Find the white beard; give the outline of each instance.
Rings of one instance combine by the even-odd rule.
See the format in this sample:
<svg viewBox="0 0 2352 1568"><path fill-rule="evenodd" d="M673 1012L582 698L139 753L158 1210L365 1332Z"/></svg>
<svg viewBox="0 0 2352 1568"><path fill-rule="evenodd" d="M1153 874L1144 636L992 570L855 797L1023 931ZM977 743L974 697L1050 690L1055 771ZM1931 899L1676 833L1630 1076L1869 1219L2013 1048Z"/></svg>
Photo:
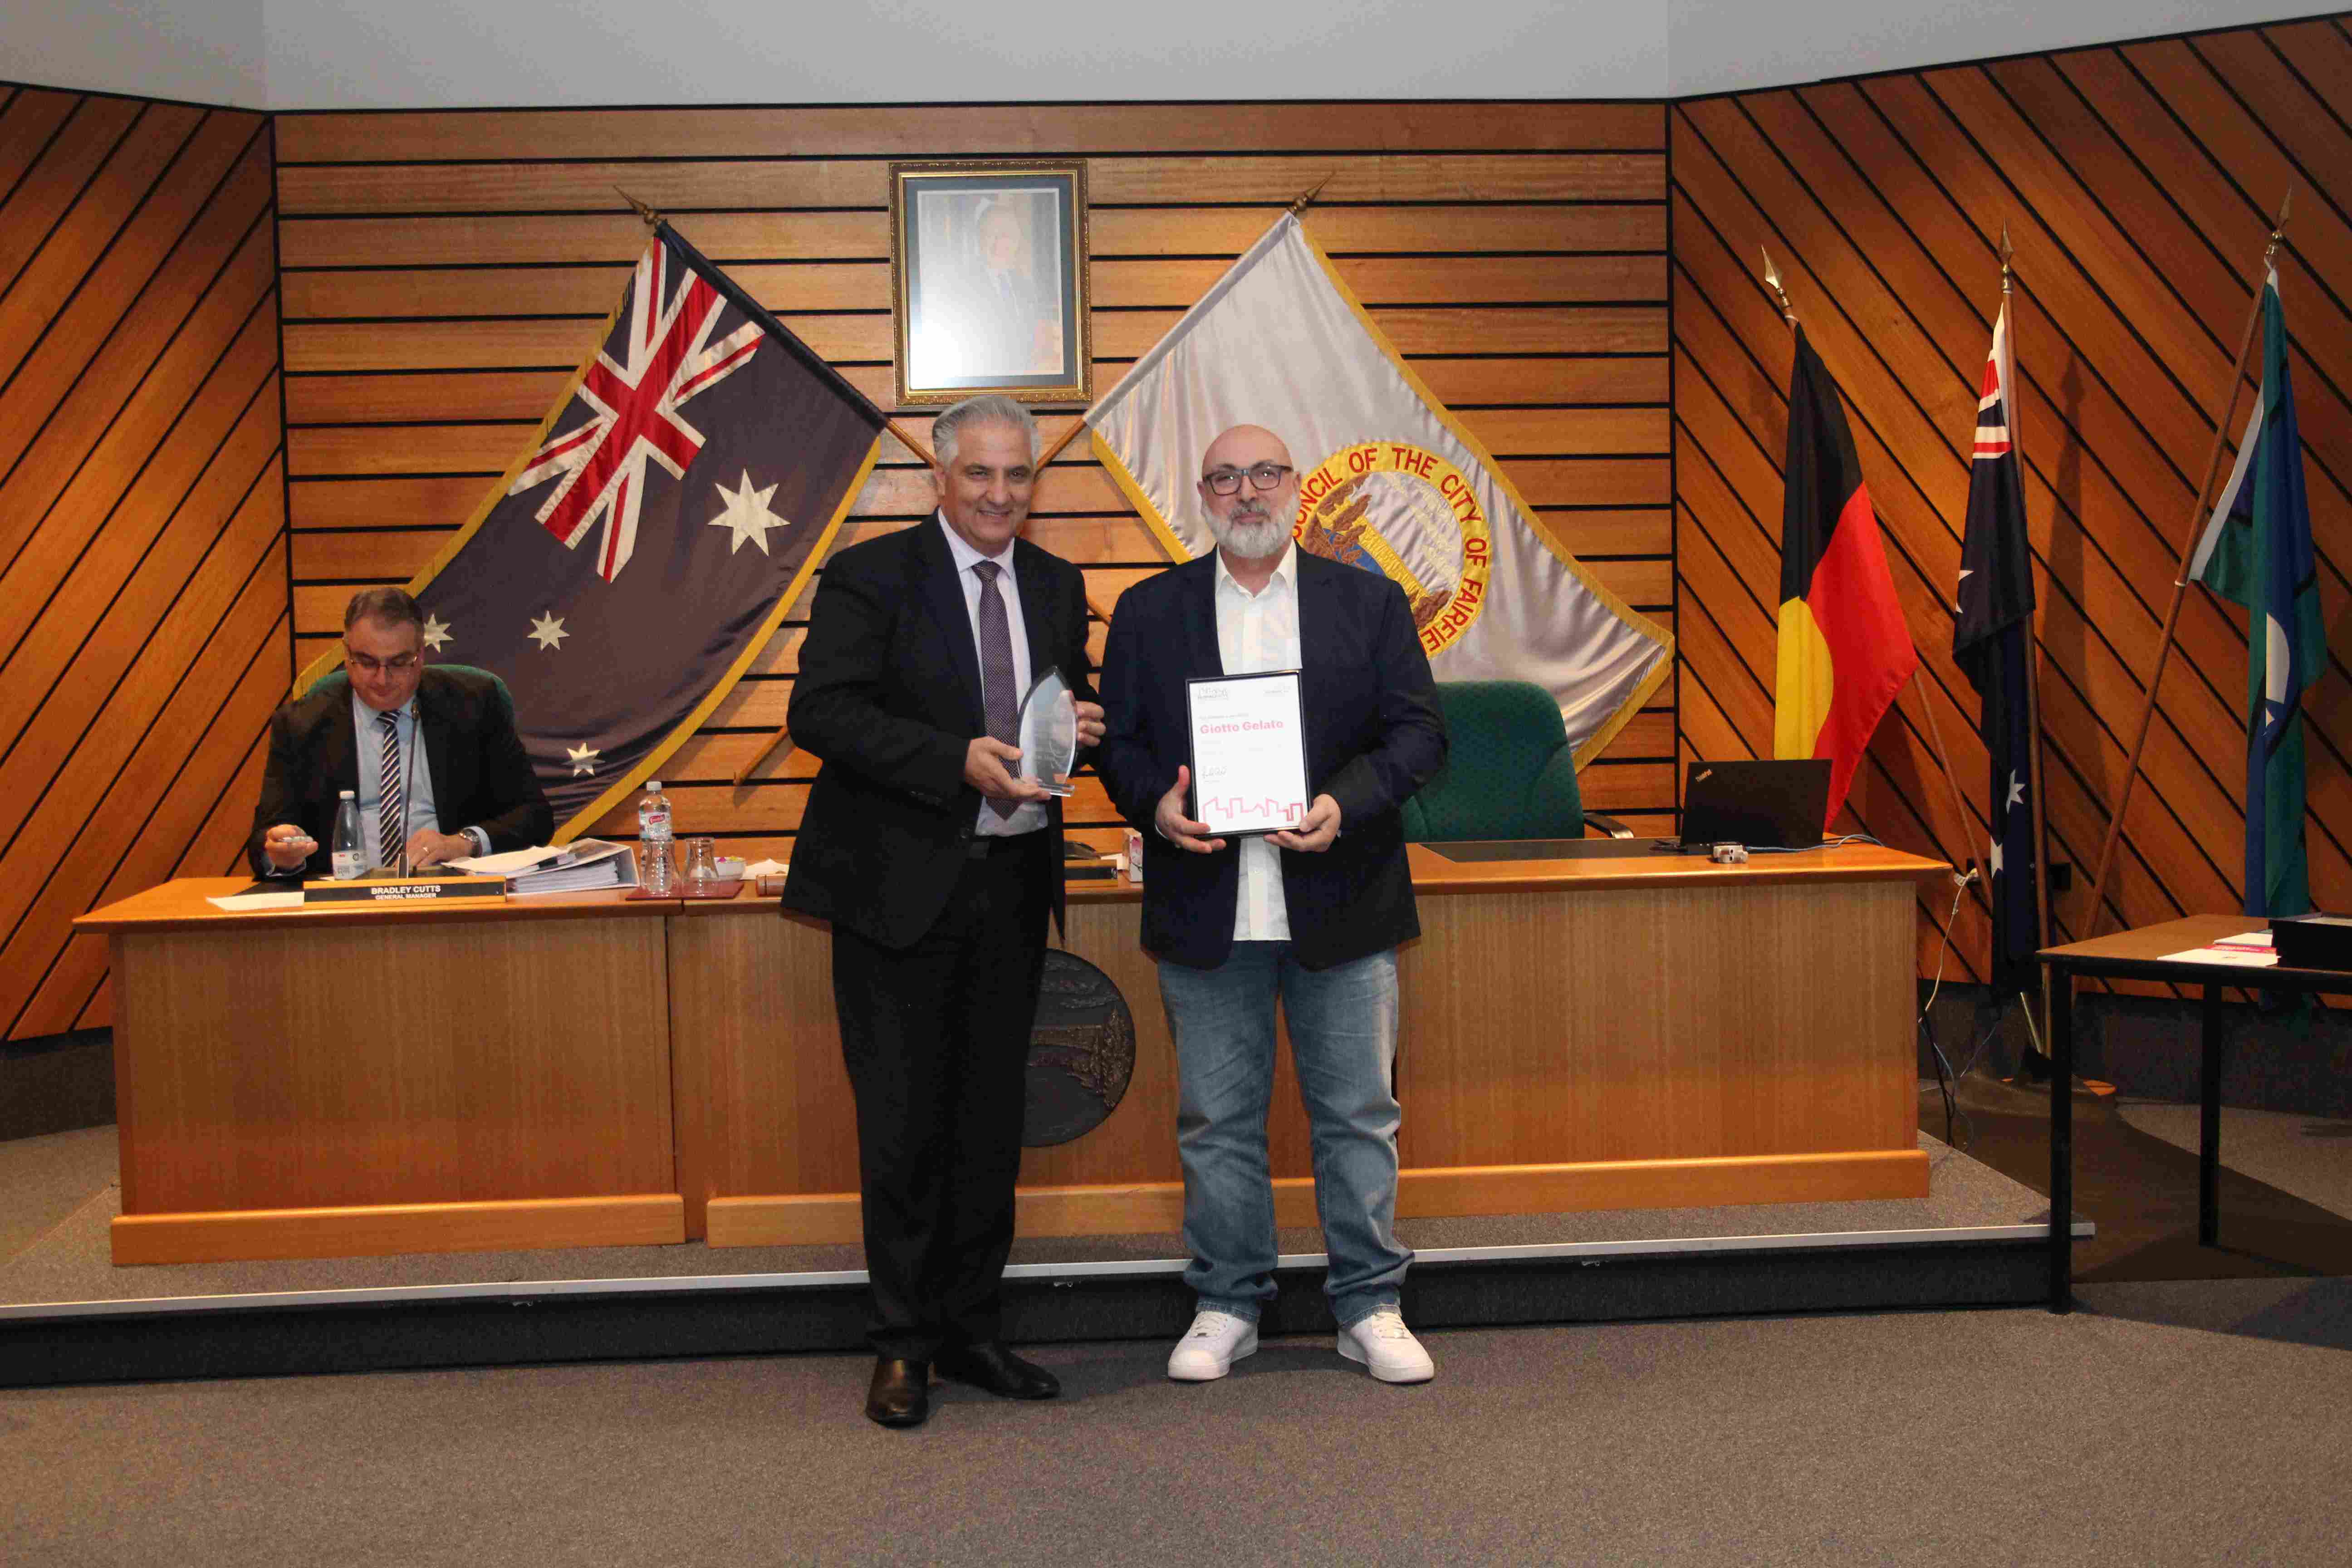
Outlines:
<svg viewBox="0 0 2352 1568"><path fill-rule="evenodd" d="M1227 521L1211 512L1208 518L1209 527L1218 544L1238 558L1250 561L1262 560L1280 554L1291 533L1288 526L1269 514L1255 520Z"/></svg>

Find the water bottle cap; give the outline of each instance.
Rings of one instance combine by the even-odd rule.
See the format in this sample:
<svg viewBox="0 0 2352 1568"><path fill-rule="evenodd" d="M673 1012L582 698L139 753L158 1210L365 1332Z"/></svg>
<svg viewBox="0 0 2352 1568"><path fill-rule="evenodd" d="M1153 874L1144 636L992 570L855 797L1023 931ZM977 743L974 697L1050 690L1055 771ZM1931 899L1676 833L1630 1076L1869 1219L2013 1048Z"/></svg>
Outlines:
<svg viewBox="0 0 2352 1568"><path fill-rule="evenodd" d="M646 787L648 793L659 793L662 788L662 782L657 779L651 779L646 782Z"/></svg>
<svg viewBox="0 0 2352 1568"><path fill-rule="evenodd" d="M355 799L355 792L351 790L340 791L340 798L346 800Z"/></svg>

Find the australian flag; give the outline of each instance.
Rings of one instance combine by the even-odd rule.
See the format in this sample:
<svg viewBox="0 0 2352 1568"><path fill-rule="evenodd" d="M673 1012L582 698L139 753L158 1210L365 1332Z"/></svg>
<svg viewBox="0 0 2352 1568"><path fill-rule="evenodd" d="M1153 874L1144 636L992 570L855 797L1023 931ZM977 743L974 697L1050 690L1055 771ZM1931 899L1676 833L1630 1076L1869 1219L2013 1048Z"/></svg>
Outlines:
<svg viewBox="0 0 2352 1568"><path fill-rule="evenodd" d="M2032 710L2033 584L2019 465L2010 433L2015 406L2007 304L2003 300L1981 386L1957 599L1953 657L1980 698L1980 732L1990 759L1989 889L1992 920L1991 984L1997 995L2029 991L2036 983L2033 955L2039 942Z"/></svg>
<svg viewBox="0 0 2352 1568"><path fill-rule="evenodd" d="M606 334L525 455L412 589L425 612L428 658L494 670L511 689L520 735L555 811L559 843L577 835L635 791L717 706L788 612L856 498L877 452L884 414L665 224L639 259Z"/></svg>

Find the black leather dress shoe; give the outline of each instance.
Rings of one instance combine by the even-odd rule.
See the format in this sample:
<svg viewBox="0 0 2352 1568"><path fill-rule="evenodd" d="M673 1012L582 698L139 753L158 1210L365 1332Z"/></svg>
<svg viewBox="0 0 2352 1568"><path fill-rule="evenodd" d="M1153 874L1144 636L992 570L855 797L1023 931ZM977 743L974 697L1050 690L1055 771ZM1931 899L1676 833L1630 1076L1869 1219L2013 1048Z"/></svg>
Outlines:
<svg viewBox="0 0 2352 1568"><path fill-rule="evenodd" d="M1001 1397L1039 1401L1058 1395L1060 1384L1051 1373L1012 1353L1001 1342L983 1342L957 1349L940 1351L936 1363L941 1376L972 1385Z"/></svg>
<svg viewBox="0 0 2352 1568"><path fill-rule="evenodd" d="M928 1388L929 1366L922 1362L883 1356L877 1360L866 1404L866 1415L872 1420L886 1426L903 1427L921 1425L929 1414Z"/></svg>

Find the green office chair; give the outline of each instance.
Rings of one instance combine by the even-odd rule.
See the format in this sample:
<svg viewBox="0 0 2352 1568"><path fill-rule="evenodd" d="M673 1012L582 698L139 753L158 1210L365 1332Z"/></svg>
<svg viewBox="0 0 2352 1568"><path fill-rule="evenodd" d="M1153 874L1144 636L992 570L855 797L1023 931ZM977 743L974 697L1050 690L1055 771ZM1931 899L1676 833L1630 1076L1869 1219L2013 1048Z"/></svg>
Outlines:
<svg viewBox="0 0 2352 1568"><path fill-rule="evenodd" d="M1633 837L1631 831L1611 818L1583 812L1571 752L1557 704L1544 688L1524 681L1441 682L1435 687L1449 736L1448 759L1439 772L1402 810L1408 842L1566 838L1582 837L1588 822L1611 837Z"/></svg>
<svg viewBox="0 0 2352 1568"><path fill-rule="evenodd" d="M513 703L510 691L503 679L493 671L467 665L436 661L428 667L463 675L484 677L492 680L509 711L513 711ZM303 696L326 688L331 683L348 685L349 674L346 668L337 666L323 673L299 694Z"/></svg>

